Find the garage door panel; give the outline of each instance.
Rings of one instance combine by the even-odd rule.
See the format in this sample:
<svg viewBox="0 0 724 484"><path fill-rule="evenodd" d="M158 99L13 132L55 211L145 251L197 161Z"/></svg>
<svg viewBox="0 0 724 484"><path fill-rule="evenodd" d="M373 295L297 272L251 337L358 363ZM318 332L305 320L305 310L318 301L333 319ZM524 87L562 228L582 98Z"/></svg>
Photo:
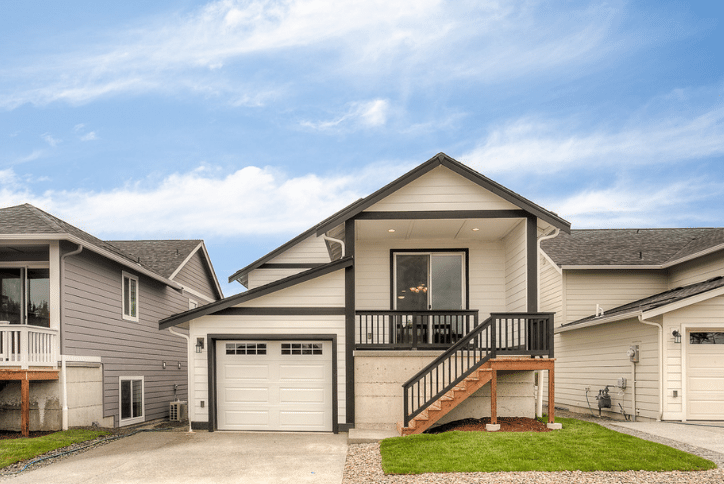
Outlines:
<svg viewBox="0 0 724 484"><path fill-rule="evenodd" d="M227 388L224 393L225 397L224 402L228 404L262 403L269 403L269 388Z"/></svg>
<svg viewBox="0 0 724 484"><path fill-rule="evenodd" d="M298 402L303 403L324 403L326 395L325 389L294 388L280 388L280 403L294 403Z"/></svg>
<svg viewBox="0 0 724 484"><path fill-rule="evenodd" d="M700 338L687 337L686 342L687 359L686 378L686 413L688 419L697 420L724 420L724 346L721 342L720 334L715 337L708 337L707 341L716 341L718 344L694 344ZM716 333L707 333L692 331L689 333L707 334L712 336Z"/></svg>
<svg viewBox="0 0 724 484"><path fill-rule="evenodd" d="M236 364L226 364L224 368L223 378L230 380L267 380L270 375L270 370L269 365L258 365Z"/></svg>
<svg viewBox="0 0 724 484"><path fill-rule="evenodd" d="M219 430L269 430L332 431L332 342L305 343L273 341L248 343L221 342L217 343L217 406ZM253 354L249 354L249 348L258 350ZM258 351L259 347L265 348L263 354ZM286 349L282 351L282 344L286 344ZM315 354L307 350L311 347ZM302 349L295 354L297 347Z"/></svg>
<svg viewBox="0 0 724 484"><path fill-rule="evenodd" d="M313 428L323 426L325 422L325 412L302 412L280 411L280 425L284 428L288 429L293 427L296 428Z"/></svg>
<svg viewBox="0 0 724 484"><path fill-rule="evenodd" d="M321 364L313 365L296 365L282 364L280 370L282 381L292 381L296 380L307 381L313 380L322 381L328 378L325 365Z"/></svg>

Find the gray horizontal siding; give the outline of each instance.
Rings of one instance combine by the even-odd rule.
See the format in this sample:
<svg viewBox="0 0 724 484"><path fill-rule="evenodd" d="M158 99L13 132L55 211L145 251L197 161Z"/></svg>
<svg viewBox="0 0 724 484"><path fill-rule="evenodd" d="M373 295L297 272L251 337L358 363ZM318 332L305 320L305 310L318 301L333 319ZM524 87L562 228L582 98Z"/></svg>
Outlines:
<svg viewBox="0 0 724 484"><path fill-rule="evenodd" d="M119 376L143 376L145 383L145 415L147 420L168 417L168 404L174 397L173 384L178 385L177 395L180 400L187 400L187 349L185 340L168 332L158 330L158 320L188 309L188 299L169 287L134 272L92 253L83 251L80 255L67 258L65 264L62 327L62 354L102 357L104 373L104 417L114 416L118 425ZM122 319L122 304L121 275L124 270L139 277L139 322ZM162 361L167 361L167 369L162 369ZM178 362L183 365L178 369Z"/></svg>
<svg viewBox="0 0 724 484"><path fill-rule="evenodd" d="M182 268L174 278L175 281L200 293L214 300L217 299L214 280L209 268L201 254L199 249ZM206 303L199 300L199 305Z"/></svg>

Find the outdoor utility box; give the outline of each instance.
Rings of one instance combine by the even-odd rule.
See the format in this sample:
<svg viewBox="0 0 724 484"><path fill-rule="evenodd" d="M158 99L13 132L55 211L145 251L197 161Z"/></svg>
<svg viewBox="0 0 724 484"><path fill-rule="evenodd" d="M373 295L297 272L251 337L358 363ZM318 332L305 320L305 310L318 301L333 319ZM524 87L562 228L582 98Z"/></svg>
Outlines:
<svg viewBox="0 0 724 484"><path fill-rule="evenodd" d="M170 402L169 413L169 421L182 421L187 419L187 402L183 401L176 401Z"/></svg>

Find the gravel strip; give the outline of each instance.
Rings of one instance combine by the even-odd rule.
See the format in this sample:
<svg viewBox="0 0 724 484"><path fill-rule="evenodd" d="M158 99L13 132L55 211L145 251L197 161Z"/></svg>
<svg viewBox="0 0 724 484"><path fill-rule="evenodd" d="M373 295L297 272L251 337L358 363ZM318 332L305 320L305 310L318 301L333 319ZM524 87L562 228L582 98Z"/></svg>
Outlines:
<svg viewBox="0 0 724 484"><path fill-rule="evenodd" d="M540 484L553 483L573 484L622 483L646 484L651 483L674 484L685 483L708 484L721 484L724 480L724 454L662 438L638 431L616 426L614 420L598 418L556 410L556 416L591 421L616 431L666 445L707 459L716 463L719 468L707 471L669 472L632 471L624 472L583 472L579 471L551 472L470 473L451 473L408 475L385 475L381 468L381 457L378 444L358 444L349 446L342 484L372 483L389 484L482 483Z"/></svg>

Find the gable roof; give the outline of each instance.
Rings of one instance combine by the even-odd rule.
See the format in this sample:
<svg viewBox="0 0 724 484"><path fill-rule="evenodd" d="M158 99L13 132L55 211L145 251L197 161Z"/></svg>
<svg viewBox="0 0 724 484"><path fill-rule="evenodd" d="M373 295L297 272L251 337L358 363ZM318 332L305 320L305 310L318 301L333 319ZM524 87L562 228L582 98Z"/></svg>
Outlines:
<svg viewBox="0 0 724 484"><path fill-rule="evenodd" d="M215 313L231 307L281 290L331 273L352 265L352 258L348 256L343 258L264 285L223 299L206 305L173 315L159 321L159 329L163 329L181 324L200 317Z"/></svg>
<svg viewBox="0 0 724 484"><path fill-rule="evenodd" d="M563 331L623 320L641 315L645 318L658 315L698 301L697 295L705 298L714 297L724 293L724 277L718 276L706 281L680 287L628 303L606 311L600 316L593 315L573 322L564 324L557 328L556 332Z"/></svg>
<svg viewBox="0 0 724 484"><path fill-rule="evenodd" d="M22 205L0 208L0 238L68 240L111 259L161 282L177 289L181 289L181 285L172 280L175 271L185 263L193 252L203 247L203 240L155 240L133 241L104 241L28 203ZM214 278L221 298L222 296L215 274ZM204 254L211 268L211 263L204 249Z"/></svg>
<svg viewBox="0 0 724 484"><path fill-rule="evenodd" d="M661 228L657 229L604 229L572 230L570 234L562 233L553 239L545 240L541 243L541 249L560 267L566 268L625 267L650 268L654 269L665 268L717 250L724 249L724 228Z"/></svg>
<svg viewBox="0 0 724 484"><path fill-rule="evenodd" d="M364 198L359 199L293 239L233 274L229 278L229 282L236 280L243 283L248 273L257 268L302 240L313 235L322 235L356 216L371 206L439 166L443 166L535 216L564 232L570 232L570 223L554 213L547 210L527 199L441 152L412 170Z"/></svg>

